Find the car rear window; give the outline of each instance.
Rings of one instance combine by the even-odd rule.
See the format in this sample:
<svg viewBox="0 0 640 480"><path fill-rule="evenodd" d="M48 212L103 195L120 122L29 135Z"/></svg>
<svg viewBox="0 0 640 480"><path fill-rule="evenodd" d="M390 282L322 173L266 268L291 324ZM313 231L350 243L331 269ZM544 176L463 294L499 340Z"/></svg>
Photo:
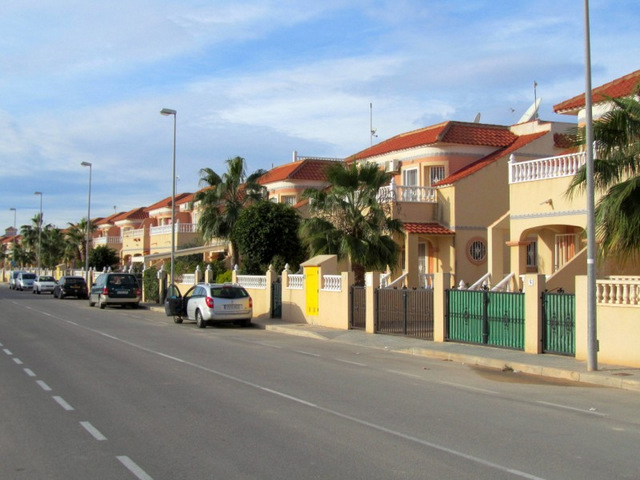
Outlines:
<svg viewBox="0 0 640 480"><path fill-rule="evenodd" d="M134 276L130 275L110 275L108 279L108 285L125 286L137 286L137 280Z"/></svg>
<svg viewBox="0 0 640 480"><path fill-rule="evenodd" d="M55 281L54 277L50 276L40 276L39 279L39 281L44 282L55 282Z"/></svg>
<svg viewBox="0 0 640 480"><path fill-rule="evenodd" d="M35 274L23 274L22 277L23 279L34 280L35 280L36 276Z"/></svg>
<svg viewBox="0 0 640 480"><path fill-rule="evenodd" d="M229 287L225 286L220 288L212 288L211 291L212 297L217 298L245 298L249 296L248 292L244 288L234 287Z"/></svg>
<svg viewBox="0 0 640 480"><path fill-rule="evenodd" d="M66 284L84 284L85 282L86 281L82 278L67 278L66 280Z"/></svg>

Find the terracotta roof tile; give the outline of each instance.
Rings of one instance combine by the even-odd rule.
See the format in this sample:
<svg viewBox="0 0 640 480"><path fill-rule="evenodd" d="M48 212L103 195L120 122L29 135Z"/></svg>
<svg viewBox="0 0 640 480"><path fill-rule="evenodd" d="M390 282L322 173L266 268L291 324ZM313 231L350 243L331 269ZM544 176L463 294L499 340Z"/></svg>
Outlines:
<svg viewBox="0 0 640 480"><path fill-rule="evenodd" d="M405 232L415 234L438 235L455 235L455 232L437 223L420 223L404 222L403 227Z"/></svg>
<svg viewBox="0 0 640 480"><path fill-rule="evenodd" d="M327 180L326 171L329 166L337 162L328 160L304 159L299 161L289 163L273 168L258 179L258 183L262 185L285 180L306 180L323 181Z"/></svg>
<svg viewBox="0 0 640 480"><path fill-rule="evenodd" d="M129 220L142 220L149 217L148 213L144 207L138 207L127 212L120 214L113 219L114 223L118 221Z"/></svg>
<svg viewBox="0 0 640 480"><path fill-rule="evenodd" d="M595 103L606 101L606 97L614 98L625 97L631 95L640 82L640 70L631 73L600 86L592 89L592 102ZM563 113L576 114L578 110L585 106L585 95L582 93L574 97L564 101L554 106L554 112L559 113Z"/></svg>
<svg viewBox="0 0 640 480"><path fill-rule="evenodd" d="M168 197L163 199L150 206L145 209L148 212L161 208L170 207L172 199L172 195ZM191 193L182 193L176 195L176 205L180 204L182 199L183 200L188 197Z"/></svg>
<svg viewBox="0 0 640 480"><path fill-rule="evenodd" d="M107 217L103 218L98 222L93 222L97 225L109 225L107 224L113 225L114 221L114 219L123 214L125 212L119 212L111 215Z"/></svg>
<svg viewBox="0 0 640 480"><path fill-rule="evenodd" d="M503 147L508 146L518 137L505 126L474 123L448 121L443 123L416 130L398 135L366 149L350 157L347 161L359 160L385 154L395 151L442 143Z"/></svg>
<svg viewBox="0 0 640 480"><path fill-rule="evenodd" d="M516 137L512 144L488 155L476 161L438 182L433 185L438 186L450 185L463 178L467 177L502 158L515 152L527 144L549 133L550 132L538 132L538 133Z"/></svg>

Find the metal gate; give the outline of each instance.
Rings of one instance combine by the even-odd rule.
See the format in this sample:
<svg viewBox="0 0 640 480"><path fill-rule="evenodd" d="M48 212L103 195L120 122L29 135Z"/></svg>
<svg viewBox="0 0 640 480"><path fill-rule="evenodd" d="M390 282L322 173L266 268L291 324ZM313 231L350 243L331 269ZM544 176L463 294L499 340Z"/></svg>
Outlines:
<svg viewBox="0 0 640 480"><path fill-rule="evenodd" d="M409 336L433 341L434 316L433 311L433 290L421 289L416 290L404 289L389 289L384 288L375 290L376 302L375 333Z"/></svg>
<svg viewBox="0 0 640 480"><path fill-rule="evenodd" d="M564 355L575 356L575 294L543 292L541 296L543 319L543 352L560 354Z"/></svg>
<svg viewBox="0 0 640 480"><path fill-rule="evenodd" d="M362 286L352 286L350 290L351 302L351 314L349 327L352 329L365 329L366 325L366 287Z"/></svg>
<svg viewBox="0 0 640 480"><path fill-rule="evenodd" d="M447 340L495 346L505 348L524 350L524 293L518 292L500 292L447 289Z"/></svg>
<svg viewBox="0 0 640 480"><path fill-rule="evenodd" d="M282 284L279 278L278 280L272 283L271 296L271 318L282 318Z"/></svg>

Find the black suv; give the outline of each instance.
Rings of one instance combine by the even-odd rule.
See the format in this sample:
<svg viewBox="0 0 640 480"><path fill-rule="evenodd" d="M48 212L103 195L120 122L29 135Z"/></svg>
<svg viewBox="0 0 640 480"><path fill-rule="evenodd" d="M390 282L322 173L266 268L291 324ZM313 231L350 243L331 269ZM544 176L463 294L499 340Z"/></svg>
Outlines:
<svg viewBox="0 0 640 480"><path fill-rule="evenodd" d="M58 283L54 289L53 294L54 297L60 299L70 296L76 297L82 299L88 298L88 291L86 282L83 277L75 276L62 276L58 281Z"/></svg>
<svg viewBox="0 0 640 480"><path fill-rule="evenodd" d="M137 308L141 300L141 290L137 279L135 275L128 273L105 273L98 276L94 284L91 286L89 298L89 305L93 307L96 303L102 309L109 305L114 305L129 306L133 308Z"/></svg>

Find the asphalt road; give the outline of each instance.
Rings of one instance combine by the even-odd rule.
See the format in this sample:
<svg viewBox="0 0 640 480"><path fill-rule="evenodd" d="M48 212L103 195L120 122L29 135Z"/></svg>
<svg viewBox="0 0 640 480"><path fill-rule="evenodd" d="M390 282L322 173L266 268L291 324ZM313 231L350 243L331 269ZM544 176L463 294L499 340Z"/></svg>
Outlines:
<svg viewBox="0 0 640 480"><path fill-rule="evenodd" d="M142 310L89 308L87 301L60 299L0 289L0 456L0 478L5 479L430 479L640 479L640 396L633 392L538 379L382 351L236 327L197 329L194 324L177 325L159 313Z"/></svg>

